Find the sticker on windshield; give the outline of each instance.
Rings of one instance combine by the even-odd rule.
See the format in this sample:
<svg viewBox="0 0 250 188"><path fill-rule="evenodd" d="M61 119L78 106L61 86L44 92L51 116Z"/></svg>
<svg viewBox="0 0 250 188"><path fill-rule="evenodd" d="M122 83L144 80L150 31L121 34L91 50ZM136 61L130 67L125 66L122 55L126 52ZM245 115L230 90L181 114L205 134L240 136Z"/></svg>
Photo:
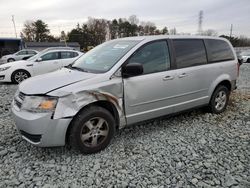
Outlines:
<svg viewBox="0 0 250 188"><path fill-rule="evenodd" d="M117 44L112 48L120 49L124 49L128 47L130 45L121 44Z"/></svg>

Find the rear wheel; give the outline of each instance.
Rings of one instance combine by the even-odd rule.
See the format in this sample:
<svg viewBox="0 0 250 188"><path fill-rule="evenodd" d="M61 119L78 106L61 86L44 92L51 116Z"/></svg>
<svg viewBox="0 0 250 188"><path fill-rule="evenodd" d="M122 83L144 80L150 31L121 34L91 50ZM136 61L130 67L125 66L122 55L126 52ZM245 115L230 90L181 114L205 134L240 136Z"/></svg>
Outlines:
<svg viewBox="0 0 250 188"><path fill-rule="evenodd" d="M227 87L221 85L217 87L212 96L209 106L212 113L216 113L217 114L222 112L225 111L226 108L228 104L230 92Z"/></svg>
<svg viewBox="0 0 250 188"><path fill-rule="evenodd" d="M78 150L82 153L87 154L99 152L108 146L114 135L115 131L115 122L114 118L109 111L101 107L96 106L92 106L87 108L83 110L78 114L76 116L73 120L71 125L69 137L69 142L70 146Z"/></svg>
<svg viewBox="0 0 250 188"><path fill-rule="evenodd" d="M12 58L11 58L10 58L6 61L8 62L12 62L16 60Z"/></svg>
<svg viewBox="0 0 250 188"><path fill-rule="evenodd" d="M18 84L22 82L24 80L30 77L30 76L29 72L28 72L24 70L17 70L13 72L11 76L11 79L13 83Z"/></svg>
<svg viewBox="0 0 250 188"><path fill-rule="evenodd" d="M250 58L248 58L246 62L249 63L250 63Z"/></svg>

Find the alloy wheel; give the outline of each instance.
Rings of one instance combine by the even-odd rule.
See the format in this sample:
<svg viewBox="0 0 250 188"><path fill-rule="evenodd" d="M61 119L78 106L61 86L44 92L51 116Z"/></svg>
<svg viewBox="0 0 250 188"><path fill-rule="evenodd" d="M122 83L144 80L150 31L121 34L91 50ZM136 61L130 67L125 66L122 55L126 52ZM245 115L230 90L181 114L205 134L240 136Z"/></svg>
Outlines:
<svg viewBox="0 0 250 188"><path fill-rule="evenodd" d="M215 106L216 110L220 111L221 110L225 107L227 99L227 97L226 92L222 90L223 91L218 92L217 96L215 98Z"/></svg>
<svg viewBox="0 0 250 188"><path fill-rule="evenodd" d="M84 145L88 147L96 147L103 143L106 139L108 135L109 131L109 127L107 121L104 119L100 117L95 117L84 123L81 133L81 140Z"/></svg>

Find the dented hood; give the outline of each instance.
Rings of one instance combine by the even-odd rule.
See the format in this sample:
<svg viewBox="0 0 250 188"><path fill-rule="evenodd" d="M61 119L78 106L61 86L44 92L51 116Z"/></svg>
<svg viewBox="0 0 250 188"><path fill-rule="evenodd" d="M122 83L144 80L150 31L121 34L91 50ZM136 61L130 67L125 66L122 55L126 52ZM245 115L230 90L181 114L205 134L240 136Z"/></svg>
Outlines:
<svg viewBox="0 0 250 188"><path fill-rule="evenodd" d="M27 94L33 95L34 94L45 94L53 90L55 90L71 84L76 83L80 81L91 79L99 75L97 74L90 73L84 72L80 72L80 71L63 68L63 69L50 73L37 76L28 79L22 82L19 86L19 90L24 93Z"/></svg>

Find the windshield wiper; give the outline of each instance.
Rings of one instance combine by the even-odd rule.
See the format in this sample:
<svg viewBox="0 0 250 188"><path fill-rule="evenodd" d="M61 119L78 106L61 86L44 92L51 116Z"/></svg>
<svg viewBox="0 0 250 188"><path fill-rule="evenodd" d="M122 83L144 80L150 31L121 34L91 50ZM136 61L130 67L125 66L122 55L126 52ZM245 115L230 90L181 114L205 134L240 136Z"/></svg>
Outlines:
<svg viewBox="0 0 250 188"><path fill-rule="evenodd" d="M71 66L74 64L70 64L67 66L64 67L67 68L74 70L77 70L83 72L87 72L85 70L79 67Z"/></svg>

